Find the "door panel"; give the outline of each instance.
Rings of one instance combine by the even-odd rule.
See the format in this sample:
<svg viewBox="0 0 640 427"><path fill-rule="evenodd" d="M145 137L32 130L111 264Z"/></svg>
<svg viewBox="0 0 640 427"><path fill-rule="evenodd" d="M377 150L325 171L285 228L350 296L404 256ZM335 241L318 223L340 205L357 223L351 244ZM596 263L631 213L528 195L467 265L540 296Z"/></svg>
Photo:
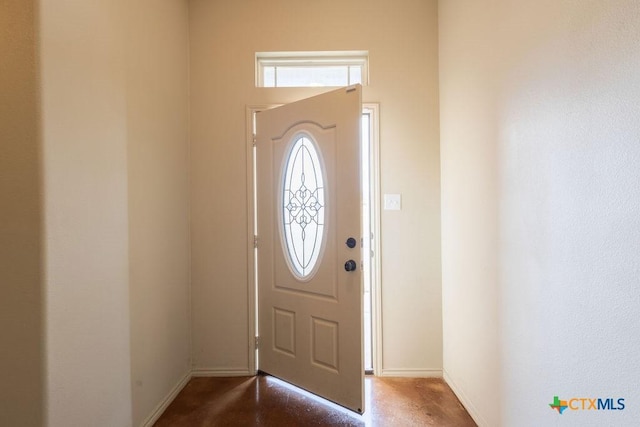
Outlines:
<svg viewBox="0 0 640 427"><path fill-rule="evenodd" d="M360 245L351 248L345 243L350 236L359 242L361 234L360 145L361 87L357 85L258 113L256 138L258 265L259 369L358 412L363 412L363 295L361 269L346 271L345 262L353 259L359 266L361 258Z"/></svg>

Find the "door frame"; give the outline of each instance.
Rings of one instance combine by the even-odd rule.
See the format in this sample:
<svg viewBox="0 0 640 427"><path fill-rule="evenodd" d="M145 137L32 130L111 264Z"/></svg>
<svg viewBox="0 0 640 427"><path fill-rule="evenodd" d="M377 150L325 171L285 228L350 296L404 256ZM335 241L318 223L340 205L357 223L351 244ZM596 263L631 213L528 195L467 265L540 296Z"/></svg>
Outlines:
<svg viewBox="0 0 640 427"><path fill-rule="evenodd" d="M371 258L371 327L373 375L379 375L382 371L382 307L381 294L380 209L379 107L379 103L368 103L362 102L362 108L369 111L371 115L370 150L370 184L371 204L370 208L371 224L374 237L372 242L373 254ZM251 375L257 375L257 352L258 346L257 327L257 274L256 240L254 233L256 226L256 218L255 145L255 113L264 110L277 107L284 104L247 104L245 121L246 129L247 211L247 266L248 332L247 338L248 360L248 367Z"/></svg>

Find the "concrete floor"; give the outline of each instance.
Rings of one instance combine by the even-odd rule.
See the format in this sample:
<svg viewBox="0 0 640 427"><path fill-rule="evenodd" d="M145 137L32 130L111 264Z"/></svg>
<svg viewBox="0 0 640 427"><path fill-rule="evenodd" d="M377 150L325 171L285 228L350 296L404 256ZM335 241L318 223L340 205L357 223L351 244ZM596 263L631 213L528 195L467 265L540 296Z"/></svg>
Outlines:
<svg viewBox="0 0 640 427"><path fill-rule="evenodd" d="M365 381L365 413L360 415L317 397L270 376L259 375L255 377L209 378L193 378L171 404L155 425L156 427L237 426L422 426L440 426L463 427L476 425L450 389L442 379L430 378L383 378L366 376Z"/></svg>

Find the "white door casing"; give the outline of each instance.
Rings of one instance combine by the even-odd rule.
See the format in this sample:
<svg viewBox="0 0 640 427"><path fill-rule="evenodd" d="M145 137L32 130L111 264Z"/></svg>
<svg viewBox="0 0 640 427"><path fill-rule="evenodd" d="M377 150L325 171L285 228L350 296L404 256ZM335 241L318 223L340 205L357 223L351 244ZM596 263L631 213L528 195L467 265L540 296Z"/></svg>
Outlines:
<svg viewBox="0 0 640 427"><path fill-rule="evenodd" d="M360 152L361 86L357 85L257 113L256 162L258 261L259 366L261 370L360 413L364 411L363 322L363 299L360 238L361 232ZM291 185L290 173L306 166L305 177ZM348 272L344 263L353 259L359 267ZM354 248L347 247L346 240L351 237L358 243ZM302 157L304 166L296 166Z"/></svg>

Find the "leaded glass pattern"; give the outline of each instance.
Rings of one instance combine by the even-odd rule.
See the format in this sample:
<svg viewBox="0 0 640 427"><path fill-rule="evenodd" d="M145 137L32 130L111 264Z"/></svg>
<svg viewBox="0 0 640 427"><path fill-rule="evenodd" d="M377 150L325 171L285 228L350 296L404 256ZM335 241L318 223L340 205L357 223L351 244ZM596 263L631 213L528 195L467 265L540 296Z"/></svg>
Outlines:
<svg viewBox="0 0 640 427"><path fill-rule="evenodd" d="M286 253L293 271L299 278L307 278L313 271L319 259L323 242L325 222L325 191L322 164L315 146L309 137L305 135L298 135L287 157L282 192L282 223L286 245Z"/></svg>

